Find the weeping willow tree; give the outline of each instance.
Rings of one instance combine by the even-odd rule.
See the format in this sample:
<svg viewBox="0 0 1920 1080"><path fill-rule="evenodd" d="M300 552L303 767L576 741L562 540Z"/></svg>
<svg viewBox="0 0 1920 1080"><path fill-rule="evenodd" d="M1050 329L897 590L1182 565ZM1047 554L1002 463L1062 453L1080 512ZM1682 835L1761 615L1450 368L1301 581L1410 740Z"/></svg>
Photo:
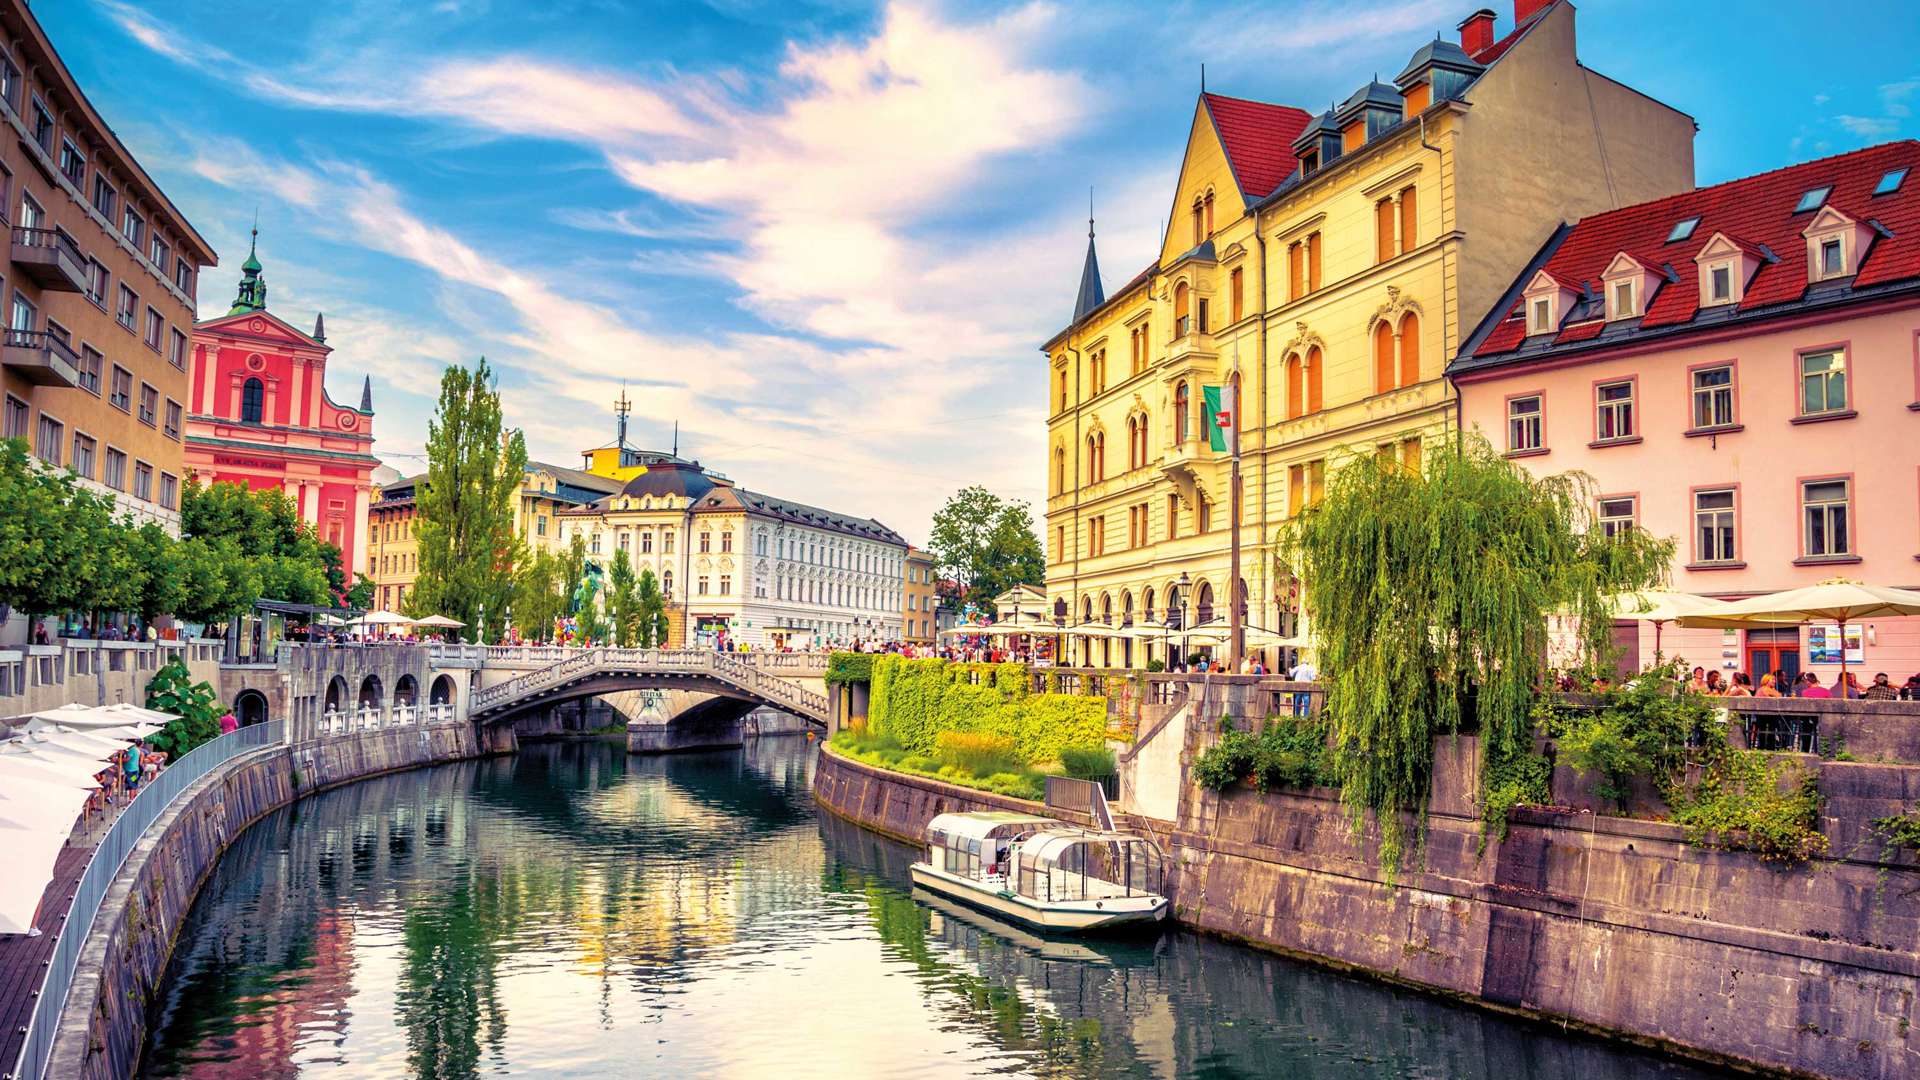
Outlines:
<svg viewBox="0 0 1920 1080"><path fill-rule="evenodd" d="M1609 594L1659 585L1672 556L1673 544L1634 529L1609 539L1594 525L1591 481L1583 473L1536 478L1502 457L1476 433L1455 453L1433 453L1418 473L1383 456L1358 457L1336 470L1322 503L1292 520L1282 539L1282 555L1303 580L1334 739L1333 766L1356 828L1372 818L1381 832L1381 862L1391 876L1398 870L1406 839L1405 814L1425 812L1436 735L1471 728L1482 735L1483 780L1515 755L1530 752L1533 703L1547 669L1550 615L1573 615L1580 649L1590 661L1610 649Z"/></svg>

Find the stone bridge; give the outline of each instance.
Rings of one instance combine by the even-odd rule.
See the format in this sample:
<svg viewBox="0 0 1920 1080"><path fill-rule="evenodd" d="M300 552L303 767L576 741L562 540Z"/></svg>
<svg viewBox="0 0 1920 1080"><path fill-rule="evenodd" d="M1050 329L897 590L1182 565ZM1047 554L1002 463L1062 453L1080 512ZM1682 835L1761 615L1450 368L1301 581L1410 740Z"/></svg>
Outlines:
<svg viewBox="0 0 1920 1080"><path fill-rule="evenodd" d="M471 715L490 747L506 741L501 728L535 734L554 729L549 720L570 703L582 708L590 700L602 702L627 723L629 750L644 752L740 745L746 732L830 727L831 707L823 680L827 662L824 654L732 653L685 649L438 646L433 649L437 663L471 665L478 673L478 689L471 700Z"/></svg>

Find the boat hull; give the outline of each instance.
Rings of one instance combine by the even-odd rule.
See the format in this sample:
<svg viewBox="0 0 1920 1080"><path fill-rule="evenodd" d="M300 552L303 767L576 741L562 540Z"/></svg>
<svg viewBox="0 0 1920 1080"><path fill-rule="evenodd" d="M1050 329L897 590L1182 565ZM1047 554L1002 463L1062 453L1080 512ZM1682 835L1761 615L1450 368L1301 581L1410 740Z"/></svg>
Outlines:
<svg viewBox="0 0 1920 1080"><path fill-rule="evenodd" d="M1168 913L1170 903L1163 897L1144 897L1052 903L1043 903L940 871L927 863L915 863L909 868L913 882L920 887L1000 917L1048 933L1105 933L1156 928Z"/></svg>

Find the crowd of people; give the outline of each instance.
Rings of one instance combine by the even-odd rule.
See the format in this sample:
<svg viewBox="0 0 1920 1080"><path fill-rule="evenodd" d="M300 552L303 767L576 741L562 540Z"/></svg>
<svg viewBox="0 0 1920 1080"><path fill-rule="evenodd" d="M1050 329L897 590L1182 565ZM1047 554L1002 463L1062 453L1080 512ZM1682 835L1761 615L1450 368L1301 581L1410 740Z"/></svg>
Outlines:
<svg viewBox="0 0 1920 1080"><path fill-rule="evenodd" d="M1837 675L1831 685L1824 684L1817 672L1805 671L1790 676L1783 668L1761 674L1757 685L1750 673L1737 671L1725 676L1721 671L1694 666L1686 682L1692 692L1714 697L1732 697L1834 699L1878 701L1920 701L1920 673L1912 674L1902 684L1895 684L1886 672L1876 673L1869 684L1863 687L1856 672L1849 670ZM1612 688L1612 681L1603 675L1586 682L1572 674L1563 674L1558 680L1558 689L1563 692L1604 692Z"/></svg>

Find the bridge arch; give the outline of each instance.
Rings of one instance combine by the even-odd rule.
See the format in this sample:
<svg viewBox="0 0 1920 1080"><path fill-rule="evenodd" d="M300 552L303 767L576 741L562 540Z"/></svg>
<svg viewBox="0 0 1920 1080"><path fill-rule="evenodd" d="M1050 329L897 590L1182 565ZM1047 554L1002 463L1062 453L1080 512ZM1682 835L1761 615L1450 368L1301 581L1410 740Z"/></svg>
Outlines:
<svg viewBox="0 0 1920 1080"><path fill-rule="evenodd" d="M413 674L407 673L401 675L396 682L394 690L394 704L400 706L412 706L418 704L418 684Z"/></svg>
<svg viewBox="0 0 1920 1080"><path fill-rule="evenodd" d="M451 675L443 673L436 676L430 685L429 696L429 703L435 705L453 704L457 690L455 681Z"/></svg>
<svg viewBox="0 0 1920 1080"><path fill-rule="evenodd" d="M370 673L362 679L358 697L358 707L379 709L384 706L383 684L378 675Z"/></svg>
<svg viewBox="0 0 1920 1080"><path fill-rule="evenodd" d="M349 687L343 675L335 674L329 682L324 699L326 712L341 712L348 708Z"/></svg>
<svg viewBox="0 0 1920 1080"><path fill-rule="evenodd" d="M795 715L818 727L828 723L827 698L742 658L704 650L598 648L586 650L512 680L477 691L471 699L471 717L482 725L504 722L526 711L584 698L634 690L680 690L712 695L745 710L765 706Z"/></svg>

